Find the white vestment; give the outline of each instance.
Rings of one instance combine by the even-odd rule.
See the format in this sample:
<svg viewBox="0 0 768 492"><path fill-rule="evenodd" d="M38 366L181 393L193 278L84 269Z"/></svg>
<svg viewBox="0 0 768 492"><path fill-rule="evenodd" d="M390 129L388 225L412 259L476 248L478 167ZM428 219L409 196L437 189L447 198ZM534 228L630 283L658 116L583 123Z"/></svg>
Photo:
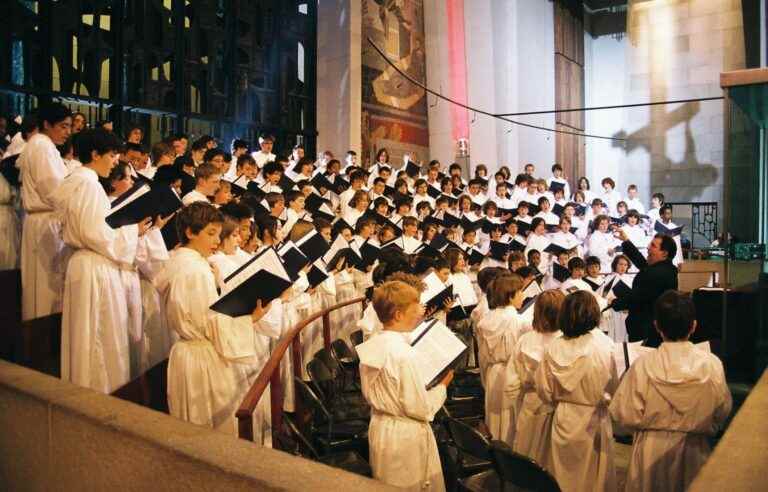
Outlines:
<svg viewBox="0 0 768 492"><path fill-rule="evenodd" d="M372 413L368 435L370 451L370 461L374 478L391 485L402 487L414 491L441 491L445 489L440 460L435 439L430 423L446 399L446 388L442 383L427 391L415 360L415 352L408 342L408 333L401 333L386 330L356 348L360 357L360 370L363 395L371 407Z"/></svg>
<svg viewBox="0 0 768 492"><path fill-rule="evenodd" d="M613 432L607 406L617 384L617 373L613 355L615 344L596 327L586 334L572 339L561 337L551 342L534 376L536 390L542 401L555 406L552 428L550 463L552 472L563 491L611 491L616 489L613 456Z"/></svg>
<svg viewBox="0 0 768 492"><path fill-rule="evenodd" d="M0 270L18 269L19 261L20 233L19 219L15 209L16 193L14 189L2 175L0 175L0 235L3 239L0 242Z"/></svg>
<svg viewBox="0 0 768 492"><path fill-rule="evenodd" d="M172 252L163 273L157 278L157 285L165 305L168 324L180 337L171 350L168 368L168 402L171 415L196 424L210 427L233 435L237 434L234 413L239 405L247 382L240 379L234 363L250 361L258 356L255 352L257 329L262 332L266 325L260 321L254 327L250 315L233 318L218 313L208 308L218 297L213 273L206 259L196 251L184 246ZM266 393L262 398L268 407L269 397Z"/></svg>
<svg viewBox="0 0 768 492"><path fill-rule="evenodd" d="M520 385L514 366L507 364L513 353L514 348L523 329L516 309L512 306L492 309L476 326L476 335L478 343L479 366L484 375L483 380L485 391L485 423L494 439L501 440L511 444L514 439L516 412L520 391Z"/></svg>
<svg viewBox="0 0 768 492"><path fill-rule="evenodd" d="M543 251L551 244L549 238L545 235L541 235L531 232L528 237L526 247L524 251L524 254L527 259L530 250L537 250L540 254L540 258L541 260L538 266L540 271L546 271L550 263L550 254Z"/></svg>
<svg viewBox="0 0 768 492"><path fill-rule="evenodd" d="M536 392L534 376L537 369L547 347L555 338L561 336L561 332L543 333L533 331L521 335L515 348L514 353L508 364L513 364L521 384L521 400L516 423L516 431L513 446L514 451L529 457L549 470L551 466L549 462L550 454L551 429L554 407L549 403L543 402Z"/></svg>
<svg viewBox="0 0 768 492"><path fill-rule="evenodd" d="M587 254L591 256L595 256L599 258L601 263L601 272L606 273L612 271L612 262L615 255L614 249L621 244L615 236L610 232L603 232L596 230L587 238Z"/></svg>
<svg viewBox="0 0 768 492"><path fill-rule="evenodd" d="M203 194L195 189L194 189L189 192L182 197L182 202L184 206L188 205L195 202L203 202L210 203L210 200Z"/></svg>
<svg viewBox="0 0 768 492"><path fill-rule="evenodd" d="M56 147L49 137L41 133L33 136L29 139L17 161L20 171L22 203L26 214L23 226L21 251L22 299L22 320L28 320L49 315L61 311L61 298L63 290L63 279L66 266L64 244L61 238L61 225L54 213L51 195L63 180L68 172Z"/></svg>
<svg viewBox="0 0 768 492"><path fill-rule="evenodd" d="M120 270L133 268L137 246L138 226L134 224L114 230L104 221L111 208L111 204L99 181L96 172L86 167L79 167L50 195L62 224L63 241L74 251L67 265L64 285L61 356L61 379L108 394L130 381L130 362L128 338L129 322L128 311L132 308L141 309L140 294L129 300ZM134 339L141 334L134 333Z"/></svg>
<svg viewBox="0 0 768 492"><path fill-rule="evenodd" d="M625 374L610 406L610 413L617 422L634 430L634 441L627 479L627 491L685 491L710 454L708 437L715 434L723 424L730 413L732 402L721 361L714 355L701 350L688 341L678 342L664 342L658 349L640 357Z"/></svg>

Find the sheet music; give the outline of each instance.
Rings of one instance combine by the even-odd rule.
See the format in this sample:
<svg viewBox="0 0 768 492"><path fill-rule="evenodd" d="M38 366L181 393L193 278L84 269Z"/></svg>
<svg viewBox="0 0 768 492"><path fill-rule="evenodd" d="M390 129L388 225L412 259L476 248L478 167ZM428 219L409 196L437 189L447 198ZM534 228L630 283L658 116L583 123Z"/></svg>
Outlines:
<svg viewBox="0 0 768 492"><path fill-rule="evenodd" d="M539 294L543 292L539 284L535 280L531 280L527 287L523 290L523 298L526 299L537 296Z"/></svg>
<svg viewBox="0 0 768 492"><path fill-rule="evenodd" d="M349 244L345 238L341 235L338 235L332 244L329 250L322 257L323 261L327 264L332 260L337 253L343 249L350 248ZM337 265L327 265L331 268L335 268Z"/></svg>
<svg viewBox="0 0 768 492"><path fill-rule="evenodd" d="M290 283L292 282L280 258L274 248L267 248L264 252L252 260L241 270L237 274L232 276L225 280L226 291L229 292L233 290L260 270L266 270Z"/></svg>
<svg viewBox="0 0 768 492"><path fill-rule="evenodd" d="M461 305L465 307L473 306L478 304L477 296L470 280L466 277L457 277L452 282L454 292L458 297Z"/></svg>
<svg viewBox="0 0 768 492"><path fill-rule="evenodd" d="M137 188L127 197L121 201L115 206L110 210L110 216L123 208L141 197L152 190L148 183L144 183ZM119 199L115 201L119 201Z"/></svg>
<svg viewBox="0 0 768 492"><path fill-rule="evenodd" d="M433 319L418 326L412 333L412 346L417 355L415 362L422 379L424 385L429 389L431 383L459 357L467 347L450 329L438 321Z"/></svg>
<svg viewBox="0 0 768 492"><path fill-rule="evenodd" d="M295 247L299 248L309 240L313 238L316 235L320 233L313 229L298 240L295 243Z"/></svg>

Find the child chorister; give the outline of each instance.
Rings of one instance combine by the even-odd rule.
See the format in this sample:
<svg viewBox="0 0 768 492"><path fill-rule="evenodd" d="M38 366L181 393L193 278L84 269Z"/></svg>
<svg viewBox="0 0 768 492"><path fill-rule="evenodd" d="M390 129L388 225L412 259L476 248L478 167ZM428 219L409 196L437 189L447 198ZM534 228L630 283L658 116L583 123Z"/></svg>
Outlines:
<svg viewBox="0 0 768 492"><path fill-rule="evenodd" d="M241 400L241 391L232 361L246 361L257 356L254 349L257 331L271 337L279 336L272 324L262 324L260 320L270 308L259 303L251 315L234 318L214 312L209 307L218 297L214 275L206 259L218 246L222 216L216 208L204 202L195 202L181 210L177 216L176 223L182 246L173 251L164 271L157 279L158 288L164 301L169 325L180 337L171 350L168 369L168 402L171 415L180 419L235 435L237 431L234 413Z"/></svg>
<svg viewBox="0 0 768 492"><path fill-rule="evenodd" d="M374 478L391 485L414 491L441 491L445 489L440 460L435 439L430 423L445 401L446 389L452 378L450 371L441 383L429 390L425 388L408 335L417 325L423 316L423 308L420 304L418 291L403 281L389 281L377 287L373 295L374 308L384 327L382 332L356 347L360 360L360 370L363 395L371 407L372 413L368 434L371 466Z"/></svg>
<svg viewBox="0 0 768 492"><path fill-rule="evenodd" d="M627 491L685 491L710 454L709 437L719 431L730 412L732 403L722 364L716 356L698 348L687 340L696 327L694 304L690 297L675 291L666 291L655 303L655 323L663 339L661 346L637 359L624 376L610 406L611 416L619 423L635 431L626 487Z"/></svg>
<svg viewBox="0 0 768 492"><path fill-rule="evenodd" d="M615 490L615 475L613 459L613 435L611 422L607 407L618 381L614 357L614 342L596 328L601 317L598 305L592 294L584 291L578 291L567 296L564 302L558 320L563 336L552 341L536 371L534 379L537 392L542 401L555 406L552 427L550 460L551 470L563 491L592 491Z"/></svg>
<svg viewBox="0 0 768 492"><path fill-rule="evenodd" d="M484 374L483 380L485 389L485 422L493 438L512 443L514 438L516 410L520 387L514 367L507 364L512 355L514 348L524 328L517 311L521 307L523 300L523 281L518 274L500 274L489 284L489 314L480 320L476 328L479 352L480 366Z"/></svg>
<svg viewBox="0 0 768 492"><path fill-rule="evenodd" d="M516 424L516 431L512 446L515 451L531 458L546 468L550 468L550 454L551 428L554 408L551 403L542 401L536 391L534 375L549 344L561 334L557 326L557 318L564 299L564 294L556 289L542 292L536 299L534 309L533 330L520 336L512 357L508 363L513 365L521 384L521 399Z"/></svg>
<svg viewBox="0 0 768 492"><path fill-rule="evenodd" d="M130 381L129 322L128 305L140 310L140 296L137 280L134 298L129 298L120 271L121 267L132 267L136 257L137 236L146 232L149 225L149 217L140 224L126 225L115 231L105 222L112 206L98 179L108 177L116 159L116 151L121 148L121 143L115 136L102 129L83 131L78 140L78 153L84 165L73 172L50 196L61 219L64 243L75 251L68 263L64 287L62 322L61 379L108 394ZM139 313L131 331L134 341L140 340L141 320Z"/></svg>

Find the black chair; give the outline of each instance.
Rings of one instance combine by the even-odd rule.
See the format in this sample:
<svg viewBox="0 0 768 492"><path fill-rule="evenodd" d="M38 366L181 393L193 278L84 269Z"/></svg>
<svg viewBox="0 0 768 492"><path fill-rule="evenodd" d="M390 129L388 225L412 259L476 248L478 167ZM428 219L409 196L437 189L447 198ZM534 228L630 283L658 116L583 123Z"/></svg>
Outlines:
<svg viewBox="0 0 768 492"><path fill-rule="evenodd" d="M454 418L446 417L444 421L448 428L449 433L458 451L457 461L458 473L460 477L459 484L461 489L471 491L493 491L498 490L501 482L497 473L493 468L491 445L490 441L476 429Z"/></svg>
<svg viewBox="0 0 768 492"><path fill-rule="evenodd" d="M363 341L363 334L362 330L356 330L350 334L350 339L352 342L354 346L360 345Z"/></svg>
<svg viewBox="0 0 768 492"><path fill-rule="evenodd" d="M298 445L298 448L295 454L323 463L330 466L368 477L372 477L372 471L368 462L361 456L357 452L352 450L333 452L323 454L319 453L308 438L303 434L290 415L285 414L283 420L291 435Z"/></svg>
<svg viewBox="0 0 768 492"><path fill-rule="evenodd" d="M359 383L359 359L355 351L349 347L344 340L338 339L331 343L331 352L334 357L341 368L344 378L344 386L353 391L359 391L361 387Z"/></svg>
<svg viewBox="0 0 768 492"><path fill-rule="evenodd" d="M363 401L359 387L354 387L352 378L347 378L342 366L337 360L332 350L324 348L315 353L312 360L320 361L325 367L328 373L320 375L321 368L315 367L317 374L324 381L320 384L320 388L326 401L336 402L339 399L354 403L359 403ZM309 363L307 367L309 373Z"/></svg>
<svg viewBox="0 0 768 492"><path fill-rule="evenodd" d="M553 476L537 463L528 457L512 451L506 443L499 441L492 441L491 446L492 454L496 470L503 483L502 490L522 490L536 492L560 492L560 488Z"/></svg>
<svg viewBox="0 0 768 492"><path fill-rule="evenodd" d="M307 407L311 415L310 423L310 433L313 439L325 452L354 449L367 456L367 441L368 421L355 419L340 420L338 415L328 409L309 386L302 378L294 377L295 386L303 404Z"/></svg>
<svg viewBox="0 0 768 492"><path fill-rule="evenodd" d="M359 359L356 353L348 346L344 340L338 339L331 343L331 351L337 362L344 368L355 368L359 363Z"/></svg>
<svg viewBox="0 0 768 492"><path fill-rule="evenodd" d="M456 463L456 455L457 451L447 443L438 441L437 446L441 464L446 492L457 492L459 484L459 480L458 469Z"/></svg>

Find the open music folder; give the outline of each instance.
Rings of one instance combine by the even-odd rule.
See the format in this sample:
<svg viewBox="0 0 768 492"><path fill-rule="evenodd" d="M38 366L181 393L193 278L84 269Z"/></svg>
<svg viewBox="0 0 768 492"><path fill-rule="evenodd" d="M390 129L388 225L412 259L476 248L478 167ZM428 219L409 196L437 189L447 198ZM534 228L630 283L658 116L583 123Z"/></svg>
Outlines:
<svg viewBox="0 0 768 492"><path fill-rule="evenodd" d="M265 249L234 272L224 280L228 292L211 305L210 309L232 317L237 317L250 314L256 308L257 300L261 300L263 307L279 296L292 285L292 281L281 259L275 249L270 247Z"/></svg>
<svg viewBox="0 0 768 492"><path fill-rule="evenodd" d="M151 186L146 182L142 181L133 186L114 201L110 212L105 221L114 229L127 225L137 224L148 217L153 219L158 216L167 217L182 207L182 201L173 189L166 185L159 185Z"/></svg>
<svg viewBox="0 0 768 492"><path fill-rule="evenodd" d="M424 321L413 330L410 335L410 343L417 355L416 364L423 379L422 380L427 390L439 384L447 372L453 368L467 349L466 345L446 326L436 319L432 319Z"/></svg>

